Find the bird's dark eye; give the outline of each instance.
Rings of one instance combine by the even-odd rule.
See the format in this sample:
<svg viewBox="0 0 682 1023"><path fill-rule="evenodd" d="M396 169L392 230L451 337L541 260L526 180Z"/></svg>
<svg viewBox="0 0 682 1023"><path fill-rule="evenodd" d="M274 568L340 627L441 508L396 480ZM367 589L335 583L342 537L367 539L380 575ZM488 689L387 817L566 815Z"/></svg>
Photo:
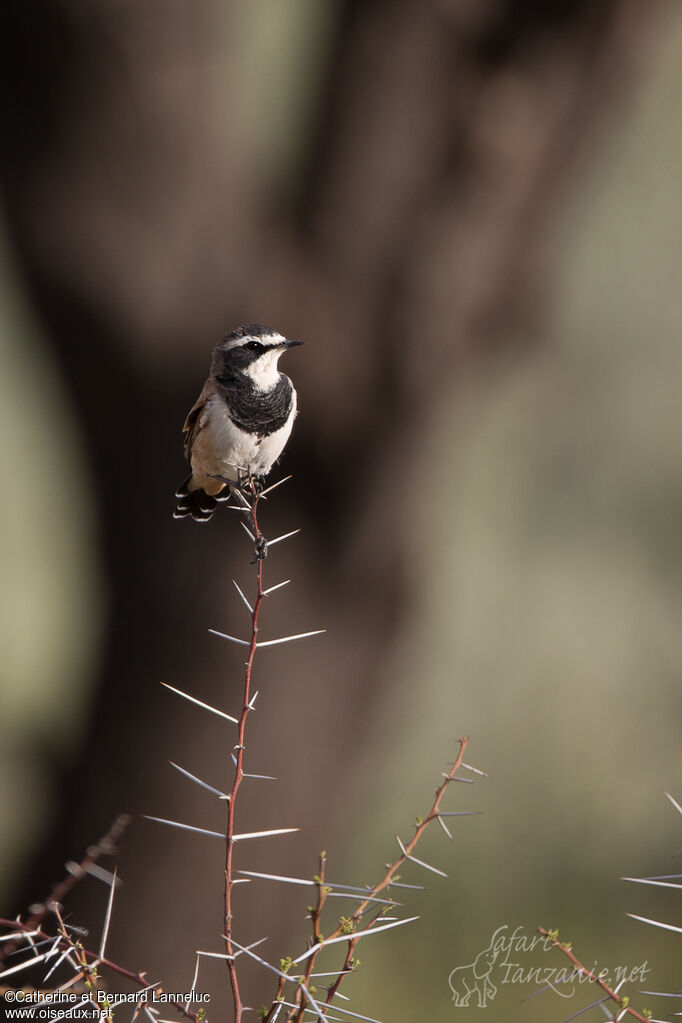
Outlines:
<svg viewBox="0 0 682 1023"><path fill-rule="evenodd" d="M249 341L245 346L248 350L256 352L260 352L264 350L264 345L257 341Z"/></svg>

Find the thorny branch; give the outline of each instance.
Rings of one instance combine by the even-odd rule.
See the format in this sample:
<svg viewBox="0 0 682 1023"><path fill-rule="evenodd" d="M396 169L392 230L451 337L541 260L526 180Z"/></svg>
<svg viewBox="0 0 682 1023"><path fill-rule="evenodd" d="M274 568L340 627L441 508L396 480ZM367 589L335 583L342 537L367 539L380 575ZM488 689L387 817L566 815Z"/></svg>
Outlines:
<svg viewBox="0 0 682 1023"><path fill-rule="evenodd" d="M328 890L324 885L326 862L326 853L321 853L319 860L319 872L315 879L317 886L317 901L315 906L311 907L312 941L313 945L321 944L323 939L320 929L320 919L327 898ZM302 980L306 988L310 987L316 956L310 956ZM290 1013L289 1018L295 1017L297 1021L301 1021L307 1002L301 997L300 1004L300 1010L296 1013ZM303 992L300 987L297 996L302 996Z"/></svg>
<svg viewBox="0 0 682 1023"><path fill-rule="evenodd" d="M227 967L233 997L235 1023L241 1023L243 1009L236 963L235 949L232 944L233 926L232 894L235 883L233 865L235 811L238 793L244 777L244 757L246 721L251 708L251 681L253 665L257 644L260 608L265 595L263 589L263 557L258 554L264 550L265 540L259 526L258 515L259 493L251 480L251 506L248 514L254 535L255 557L257 581L257 592L251 615L251 634L244 676L243 702L238 725L238 736L235 750L236 762L232 786L227 803L227 821L226 826L224 935Z"/></svg>
<svg viewBox="0 0 682 1023"><path fill-rule="evenodd" d="M70 863L65 866L69 873L55 886L47 899L37 906L25 922L26 928L32 930L40 924L49 913L51 905L55 903L63 903L65 898L84 876L94 872L94 868L102 856L112 854L115 850L117 842L130 823L131 817L126 814L121 814L116 817L109 830L95 845L89 847L84 858L78 863ZM0 964L19 947L16 942L8 942L0 947Z"/></svg>
<svg viewBox="0 0 682 1023"><path fill-rule="evenodd" d="M101 966L143 988L152 990L160 994L164 992L162 983L150 984L143 971L136 973L107 958L83 948L82 955L85 962L90 970ZM18 934L24 934L36 937L42 941L53 939L54 935L49 934L41 928L37 927L32 928L18 920L12 920L0 918L0 925L16 930ZM186 1018L194 1022L198 1023L198 1016L182 1003L172 1000L167 1004L172 1004L174 1008ZM27 968L31 966L32 960L30 959L23 965ZM64 941L61 935L59 941ZM84 975L81 970L79 976ZM49 908L53 908L50 904Z"/></svg>
<svg viewBox="0 0 682 1023"><path fill-rule="evenodd" d="M598 975L583 966L573 952L570 943L560 942L557 931L552 931L539 927L537 933L550 940L551 944L565 955L573 965L577 973L594 983L604 991L606 995L616 1003L620 1008L617 1019L622 1019L626 1014L643 1023L649 1023L652 1013L645 1010L641 1013L630 1007L628 996L621 996Z"/></svg>
<svg viewBox="0 0 682 1023"><path fill-rule="evenodd" d="M371 903L371 897L389 888L391 881L416 847L427 828L438 817L441 800L447 788L461 765L468 742L468 737L462 737L459 741L460 746L456 759L436 792L433 804L427 816L416 825L414 835L405 848L405 852L388 867L383 878L372 890L369 897L358 905L351 918L354 924L358 922ZM329 990L326 1001L328 1005L344 978L352 968L354 952L359 939L351 939L348 944L347 954L342 970ZM341 925L328 937L335 937L342 933ZM366 926L372 927L376 919Z"/></svg>
<svg viewBox="0 0 682 1023"><path fill-rule="evenodd" d="M112 1023L112 1013L109 1005L103 1009L93 1000L92 993L97 990L99 979L97 969L97 962L90 963L81 942L76 940L68 931L58 903L53 903L52 908L58 922L58 929L63 941L65 948L64 956L68 956L70 950L73 954L80 969L78 973L84 982L88 997L98 1012L102 1012L101 1018L107 1021L107 1023Z"/></svg>
<svg viewBox="0 0 682 1023"><path fill-rule="evenodd" d="M327 942L353 930L381 892L386 891L402 866L409 858L426 830L433 821L440 818L440 805L444 794L459 768L463 765L463 759L468 743L468 737L459 739L459 749L455 760L436 791L433 803L427 816L417 821L414 834L397 859L388 866L381 880L368 891L366 896L349 916L342 919L336 929L323 940L319 928L319 919L326 895L324 883L324 853L320 860L320 873L315 880L318 886L318 901L311 913L313 932L313 945L320 945L308 958L302 982L308 988L317 959ZM327 991L325 1005L330 1005L343 980L355 967L354 950L363 935L349 937L346 954L341 968ZM286 1018L288 1023L299 1023L308 1004L303 989L299 986L295 994L296 1008L290 1011ZM283 994L285 982L280 979L275 997L263 1019L267 1023L273 1020ZM363 930L370 930L382 917L386 909L380 909L369 923L363 923Z"/></svg>

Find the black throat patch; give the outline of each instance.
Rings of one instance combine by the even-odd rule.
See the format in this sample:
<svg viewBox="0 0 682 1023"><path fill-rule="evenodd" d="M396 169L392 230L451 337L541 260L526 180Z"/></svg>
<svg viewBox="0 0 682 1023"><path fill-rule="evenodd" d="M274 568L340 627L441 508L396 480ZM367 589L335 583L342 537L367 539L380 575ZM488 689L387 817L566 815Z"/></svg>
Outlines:
<svg viewBox="0 0 682 1023"><path fill-rule="evenodd" d="M287 375L280 374L279 381L272 390L265 392L258 389L250 378L242 373L216 378L222 395L226 403L230 419L240 429L247 433L263 437L270 435L283 427L286 423L291 413L293 401L292 395L293 387Z"/></svg>

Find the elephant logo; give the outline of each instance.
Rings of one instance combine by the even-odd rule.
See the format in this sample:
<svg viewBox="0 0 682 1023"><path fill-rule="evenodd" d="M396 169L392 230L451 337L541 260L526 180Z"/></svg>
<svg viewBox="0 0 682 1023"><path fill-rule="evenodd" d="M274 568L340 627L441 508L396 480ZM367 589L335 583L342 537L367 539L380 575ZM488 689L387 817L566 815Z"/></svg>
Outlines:
<svg viewBox="0 0 682 1023"><path fill-rule="evenodd" d="M497 959L504 946L504 941L497 940L499 935L508 927L504 924L493 933L489 946L480 952L472 963L453 969L448 978L448 982L453 994L453 1002L456 1007L468 1007L472 994L476 994L478 1008L485 1008L489 1000L493 1000L497 993L497 988L490 979L490 974Z"/></svg>

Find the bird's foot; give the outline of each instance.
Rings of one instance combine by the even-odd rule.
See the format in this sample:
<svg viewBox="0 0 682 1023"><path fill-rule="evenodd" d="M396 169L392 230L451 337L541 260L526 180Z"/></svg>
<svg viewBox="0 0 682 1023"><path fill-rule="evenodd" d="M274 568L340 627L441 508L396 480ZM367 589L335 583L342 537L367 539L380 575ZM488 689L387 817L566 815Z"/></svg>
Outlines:
<svg viewBox="0 0 682 1023"><path fill-rule="evenodd" d="M262 560L267 557L268 547L265 537L260 534L255 538L254 549L254 556L251 563L254 564Z"/></svg>
<svg viewBox="0 0 682 1023"><path fill-rule="evenodd" d="M239 474L238 484L239 488L246 498L252 501L257 498L265 487L265 476L253 474L249 471L245 470Z"/></svg>

